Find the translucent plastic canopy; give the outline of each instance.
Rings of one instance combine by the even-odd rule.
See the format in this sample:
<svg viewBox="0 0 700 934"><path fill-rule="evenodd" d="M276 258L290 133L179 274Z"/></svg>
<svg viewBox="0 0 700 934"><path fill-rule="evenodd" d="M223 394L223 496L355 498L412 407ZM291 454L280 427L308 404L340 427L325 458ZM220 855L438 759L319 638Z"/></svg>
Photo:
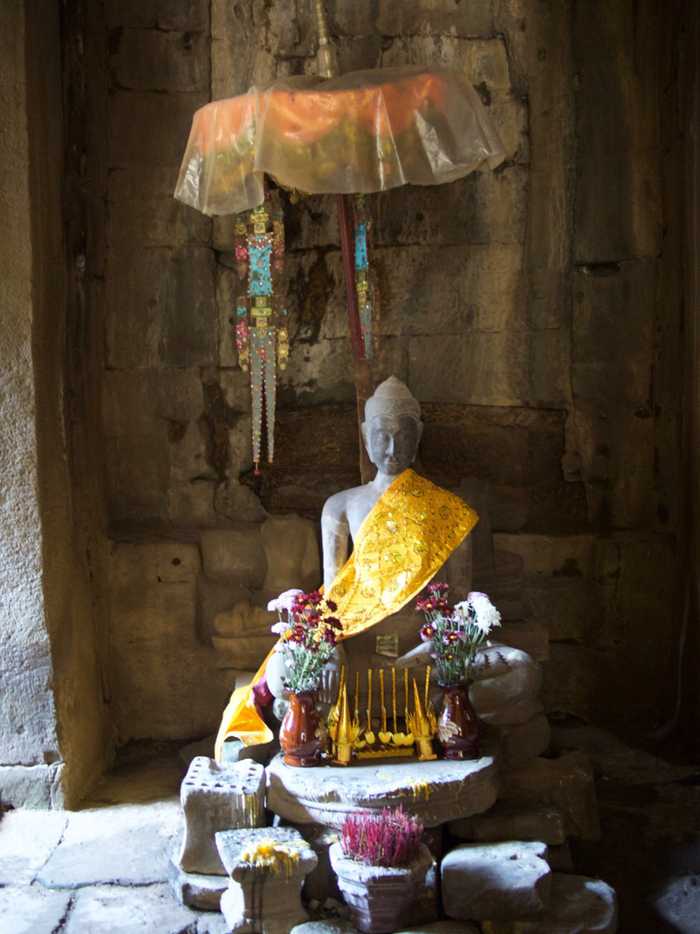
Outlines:
<svg viewBox="0 0 700 934"><path fill-rule="evenodd" d="M340 78L297 77L277 81L266 89L252 88L247 94L210 103L195 113L174 196L208 215L239 213L263 202L264 174L269 174L282 186L308 193L366 193L386 190L403 184L430 185L453 181L481 167L495 168L505 157L501 140L472 85L461 74L443 69L406 67L348 73Z"/></svg>

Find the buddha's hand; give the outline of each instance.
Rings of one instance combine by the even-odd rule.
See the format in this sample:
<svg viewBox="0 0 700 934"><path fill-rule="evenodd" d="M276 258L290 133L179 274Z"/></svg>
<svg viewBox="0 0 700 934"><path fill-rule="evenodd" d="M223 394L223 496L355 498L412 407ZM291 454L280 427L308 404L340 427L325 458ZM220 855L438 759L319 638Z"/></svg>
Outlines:
<svg viewBox="0 0 700 934"><path fill-rule="evenodd" d="M410 669L427 666L432 663L431 654L432 644L431 640L421 643L413 649L398 658L395 663L395 668L405 668Z"/></svg>

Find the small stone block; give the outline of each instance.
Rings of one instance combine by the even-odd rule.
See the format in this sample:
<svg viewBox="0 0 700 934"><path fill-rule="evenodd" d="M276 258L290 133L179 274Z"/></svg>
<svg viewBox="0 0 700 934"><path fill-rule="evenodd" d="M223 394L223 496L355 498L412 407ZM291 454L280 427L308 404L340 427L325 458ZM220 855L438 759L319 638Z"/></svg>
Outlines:
<svg viewBox="0 0 700 934"><path fill-rule="evenodd" d="M618 919L616 892L604 882L581 876L555 873L551 878L549 906L539 917L511 922L482 922L483 934L616 934Z"/></svg>
<svg viewBox="0 0 700 934"><path fill-rule="evenodd" d="M231 932L242 934L287 934L294 926L308 920L301 902L301 889L306 877L317 865L317 856L298 831L291 828L266 828L247 830L222 831L216 834L216 843L222 862L231 878L229 885L221 900L221 909Z"/></svg>
<svg viewBox="0 0 700 934"><path fill-rule="evenodd" d="M220 766L214 760L204 756L197 756L192 761L181 787L181 803L185 819L185 829L178 864L187 873L226 875L216 847L214 835L217 831L260 826L265 822L264 804L265 770L261 765L248 759L228 766Z"/></svg>
<svg viewBox="0 0 700 934"><path fill-rule="evenodd" d="M546 859L547 846L540 842L512 842L489 844L467 844L453 850L444 858L441 868L444 912L451 918L479 921L484 920L512 920L539 914L548 902L551 871Z"/></svg>
<svg viewBox="0 0 700 934"><path fill-rule="evenodd" d="M221 898L228 885L227 877L219 875L184 872L173 860L170 865L169 879L172 890L180 903L194 909L206 911L219 911Z"/></svg>

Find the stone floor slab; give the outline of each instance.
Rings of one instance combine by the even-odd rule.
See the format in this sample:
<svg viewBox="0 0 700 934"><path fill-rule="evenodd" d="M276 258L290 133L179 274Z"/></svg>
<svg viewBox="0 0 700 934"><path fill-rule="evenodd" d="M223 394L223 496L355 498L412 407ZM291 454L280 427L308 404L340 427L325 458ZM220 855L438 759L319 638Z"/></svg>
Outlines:
<svg viewBox="0 0 700 934"><path fill-rule="evenodd" d="M295 768L285 765L280 756L273 759L267 769L267 807L294 824L318 823L326 827L340 829L348 812L402 805L406 811L419 817L426 827L434 827L449 820L484 812L495 803L498 789L498 776L495 758L485 754L480 759L468 761L362 761L347 768L330 766L306 768Z"/></svg>
<svg viewBox="0 0 700 934"><path fill-rule="evenodd" d="M96 808L70 814L63 838L37 876L39 882L49 888L63 888L72 889L99 884L144 885L168 881L170 855L174 847L174 838L180 833L180 814L177 799L142 805L122 805L109 808Z"/></svg>
<svg viewBox="0 0 700 934"><path fill-rule="evenodd" d="M31 883L60 841L68 821L68 816L65 812L51 811L17 810L5 813L0 824L0 886L9 885L22 885Z"/></svg>
<svg viewBox="0 0 700 934"><path fill-rule="evenodd" d="M61 934L146 934L225 934L226 928L223 918L219 916L203 917L178 903L167 885L133 887L109 886L98 886L81 890L75 896L75 902Z"/></svg>
<svg viewBox="0 0 700 934"><path fill-rule="evenodd" d="M71 892L49 892L39 886L8 886L0 888L0 930L9 934L51 934L60 929L63 920L68 912L72 896Z"/></svg>

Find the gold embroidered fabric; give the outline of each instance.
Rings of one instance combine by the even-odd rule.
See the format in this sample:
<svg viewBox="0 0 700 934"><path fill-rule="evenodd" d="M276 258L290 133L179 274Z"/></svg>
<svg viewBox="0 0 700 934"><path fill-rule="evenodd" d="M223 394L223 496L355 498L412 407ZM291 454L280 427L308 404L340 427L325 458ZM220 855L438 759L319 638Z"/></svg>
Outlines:
<svg viewBox="0 0 700 934"><path fill-rule="evenodd" d="M326 596L338 604L337 614L343 624L345 638L364 631L402 608L424 588L478 521L478 514L459 497L437 486L409 469L400 474L384 493L364 520L357 534L352 555L337 575Z"/></svg>
<svg viewBox="0 0 700 934"><path fill-rule="evenodd" d="M478 514L459 497L437 486L409 469L398 476L383 494L366 517L357 533L352 554L338 574L325 597L338 603L337 615L343 623L343 639L364 631L401 609L424 588L478 522ZM270 742L272 735L255 708L252 687L264 674L269 654L248 687L235 691L224 713L216 743L215 756L220 761L223 741L233 734L248 745Z"/></svg>

